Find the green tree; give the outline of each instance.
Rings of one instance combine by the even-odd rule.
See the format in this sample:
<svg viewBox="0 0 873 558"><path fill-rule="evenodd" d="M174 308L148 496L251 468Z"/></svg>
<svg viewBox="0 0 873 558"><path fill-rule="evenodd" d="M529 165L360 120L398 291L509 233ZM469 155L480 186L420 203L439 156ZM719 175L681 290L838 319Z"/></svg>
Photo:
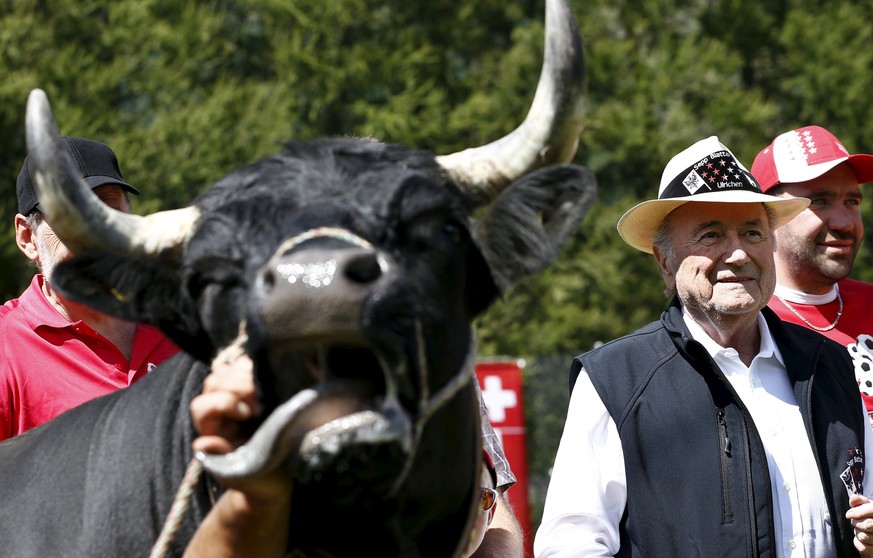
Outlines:
<svg viewBox="0 0 873 558"><path fill-rule="evenodd" d="M506 8L498 1L467 2L458 9L451 3L394 0L380 3L346 0L340 2L255 0L181 3L156 0L93 1L77 3L52 0L17 0L0 6L0 69L5 77L0 87L0 178L4 222L10 223L15 212L13 183L24 156L24 108L27 92L37 86L47 91L62 133L100 139L115 148L127 178L142 188L144 196L134 201L134 211L142 213L186 204L207 185L231 169L280 149L281 141L327 135L354 134L443 151L494 138L490 134L511 129L525 100L505 95L506 103L463 102L475 98L473 87L495 79L497 67L516 30L531 26L523 6ZM20 292L32 272L12 243L12 229L5 226L0 258L8 271L0 279L0 292L8 298ZM490 111L485 130L474 127ZM531 70L534 83L538 67Z"/></svg>
<svg viewBox="0 0 873 558"><path fill-rule="evenodd" d="M100 139L115 148L126 177L144 191L133 207L139 213L185 205L215 180L234 168L280 149L282 141L328 135L362 135L445 153L491 141L513 129L525 116L538 78L542 54L544 0L333 0L172 0L10 0L0 4L0 196L4 226L0 235L0 294L9 299L23 290L33 271L12 242L11 222L16 210L14 182L24 156L24 109L27 93L36 86L47 91L62 133ZM599 181L599 201L552 268L519 284L477 322L482 356L508 354L527 359L528 429L542 449L531 452L532 485L544 489L566 408L567 371L572 356L655 319L666 304L654 259L625 246L615 231L616 220L634 203L655 196L662 169L671 156L700 138L716 134L747 164L775 134L813 122L830 128L854 151L873 151L873 130L867 92L873 89L873 53L870 49L873 0L765 0L570 0L582 30L589 78L589 115L575 162L593 169ZM853 275L873 281L873 256L867 240Z"/></svg>

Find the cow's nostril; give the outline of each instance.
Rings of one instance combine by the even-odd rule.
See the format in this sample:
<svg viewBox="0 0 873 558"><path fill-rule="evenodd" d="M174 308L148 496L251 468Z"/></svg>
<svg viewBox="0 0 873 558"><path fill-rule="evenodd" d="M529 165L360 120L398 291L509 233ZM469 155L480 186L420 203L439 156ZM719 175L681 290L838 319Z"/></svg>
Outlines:
<svg viewBox="0 0 873 558"><path fill-rule="evenodd" d="M275 285L276 281L275 273L270 269L265 269L262 274L262 285L264 290L269 291L273 289Z"/></svg>
<svg viewBox="0 0 873 558"><path fill-rule="evenodd" d="M344 272L347 278L359 283L369 283L379 278L382 273L382 269L376 254L372 253L363 253L352 257L346 264Z"/></svg>

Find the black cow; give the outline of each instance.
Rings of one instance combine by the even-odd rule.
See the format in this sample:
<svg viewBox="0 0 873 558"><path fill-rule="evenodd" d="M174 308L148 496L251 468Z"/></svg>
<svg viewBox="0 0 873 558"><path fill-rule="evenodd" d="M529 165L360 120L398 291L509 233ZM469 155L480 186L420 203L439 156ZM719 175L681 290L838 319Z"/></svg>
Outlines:
<svg viewBox="0 0 873 558"><path fill-rule="evenodd" d="M253 363L266 418L246 446L227 456L205 458L208 470L223 476L257 475L280 466L296 479L289 545L303 555L453 556L458 553L472 517L481 443L472 371L475 349L471 321L516 280L544 268L579 224L594 194L594 179L588 171L569 165L581 130L585 88L581 46L573 17L563 0L548 0L545 65L531 111L520 128L493 144L443 156L363 139L325 139L289 144L283 152L245 167L224 178L186 208L143 217L113 212L73 177L44 93L34 90L28 101L27 140L47 221L77 256L55 268L54 283L66 296L118 316L159 326L184 351L130 388L75 408L48 424L0 444L0 554L17 557L144 557L156 540L191 455L193 433L188 408L219 350L240 342ZM211 505L207 480L199 483L169 554L179 556ZM329 419L316 431L296 432L298 415L316 404L331 408L337 401L352 408L350 414Z"/></svg>

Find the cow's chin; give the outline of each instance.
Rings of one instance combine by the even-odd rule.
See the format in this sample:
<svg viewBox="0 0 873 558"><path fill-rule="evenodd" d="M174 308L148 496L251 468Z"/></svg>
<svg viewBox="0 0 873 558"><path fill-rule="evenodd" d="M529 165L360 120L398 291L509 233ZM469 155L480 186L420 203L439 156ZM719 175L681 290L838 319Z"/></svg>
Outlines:
<svg viewBox="0 0 873 558"><path fill-rule="evenodd" d="M312 350L288 352L280 357L273 355L271 367L275 370L280 360L285 373L292 368L297 378L303 370L310 383L275 408L264 420L247 443L230 454L200 456L207 471L220 478L243 480L273 473L278 468L285 468L298 484L316 490L321 498L336 502L353 501L362 497L386 497L395 489L411 458L413 443L412 421L398 401L396 391L389 378L396 378L397 370L385 370L386 360L360 347L322 345Z"/></svg>
<svg viewBox="0 0 873 558"><path fill-rule="evenodd" d="M372 497L388 495L400 478L412 451L412 426L409 418L393 398L384 399L376 406L357 397L357 392L340 382L318 386L314 391L317 395L301 414L300 425L304 425L305 432L287 448L292 459L288 462L297 482L304 485L318 485L320 496L336 501L354 501L363 496ZM292 430L299 428L292 425Z"/></svg>

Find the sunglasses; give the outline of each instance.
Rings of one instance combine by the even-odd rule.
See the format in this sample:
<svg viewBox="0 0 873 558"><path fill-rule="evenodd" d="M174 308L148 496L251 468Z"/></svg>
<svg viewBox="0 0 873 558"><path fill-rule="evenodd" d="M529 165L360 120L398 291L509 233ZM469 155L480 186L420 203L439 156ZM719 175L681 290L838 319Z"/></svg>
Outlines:
<svg viewBox="0 0 873 558"><path fill-rule="evenodd" d="M493 509L497 501L498 493L495 489L482 487L480 490L480 500L481 512L489 511Z"/></svg>

